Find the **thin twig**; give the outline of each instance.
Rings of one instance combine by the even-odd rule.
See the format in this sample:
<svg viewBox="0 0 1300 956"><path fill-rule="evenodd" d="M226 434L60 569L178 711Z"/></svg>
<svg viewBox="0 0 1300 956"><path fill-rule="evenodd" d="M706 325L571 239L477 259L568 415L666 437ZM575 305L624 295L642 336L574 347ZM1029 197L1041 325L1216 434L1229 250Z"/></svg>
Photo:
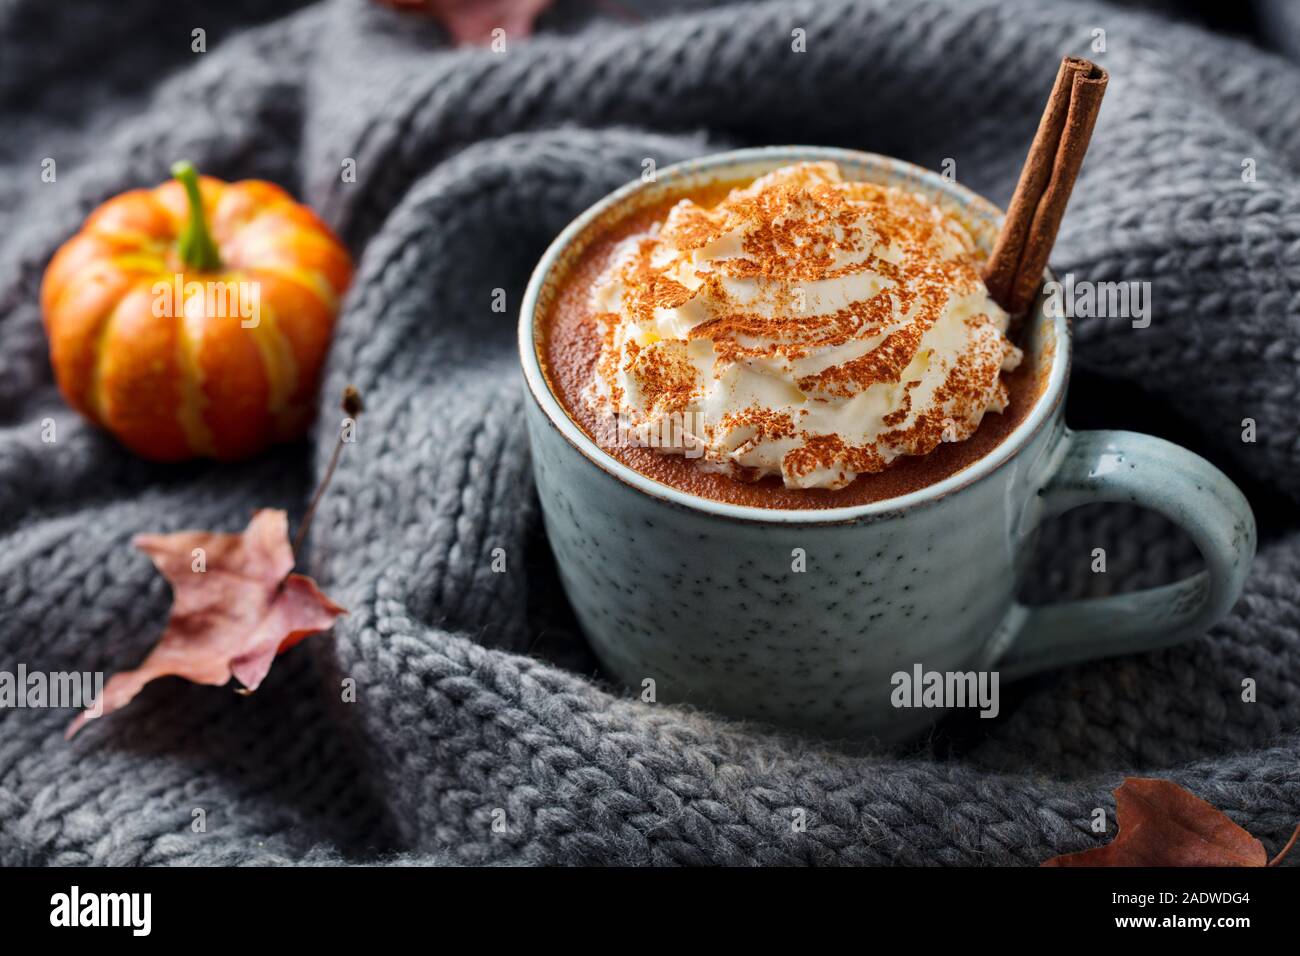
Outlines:
<svg viewBox="0 0 1300 956"><path fill-rule="evenodd" d="M338 463L344 443L341 433L333 450L325 473L315 492L293 541L292 549L296 560L319 503L331 480Z"/></svg>
<svg viewBox="0 0 1300 956"><path fill-rule="evenodd" d="M318 506L333 477L345 444L343 431L341 429L326 470L315 491L292 543L292 550L295 567L308 531L311 525ZM360 393L350 384L344 391L341 406L348 418L355 419L363 409ZM292 568L280 581L276 590L277 594L281 592L294 569Z"/></svg>
<svg viewBox="0 0 1300 956"><path fill-rule="evenodd" d="M1284 847L1267 865L1270 867L1278 865L1281 861L1289 852L1296 843L1298 838L1300 838L1300 824L1298 824L1289 841Z"/></svg>

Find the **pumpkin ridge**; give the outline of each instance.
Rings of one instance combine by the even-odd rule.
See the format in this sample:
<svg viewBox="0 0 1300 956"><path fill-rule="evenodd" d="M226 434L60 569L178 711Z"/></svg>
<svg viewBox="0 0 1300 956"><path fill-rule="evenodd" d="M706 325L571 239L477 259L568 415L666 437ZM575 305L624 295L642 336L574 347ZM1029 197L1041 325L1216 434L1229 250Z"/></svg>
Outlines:
<svg viewBox="0 0 1300 956"><path fill-rule="evenodd" d="M235 244L244 267L251 268L260 268L259 260L265 256L269 264L282 263L286 259L293 261L303 257L295 253L295 247L300 245L330 253L344 251L337 242L325 234L315 233L296 223L273 223L261 231L251 230L240 237Z"/></svg>
<svg viewBox="0 0 1300 956"><path fill-rule="evenodd" d="M126 284L112 306L99 321L94 335L92 348L94 356L87 388L87 404L95 421L103 427L109 427L106 415L106 404L103 398L103 367L106 360L105 346L112 328L113 321L122 305L135 290L148 287L150 291L158 280L155 274L140 274Z"/></svg>
<svg viewBox="0 0 1300 956"><path fill-rule="evenodd" d="M81 291L83 287L93 281L100 281L120 277L130 280L135 275L143 275L139 271L119 266L113 256L103 256L92 260L58 289L57 294L52 300L51 313L56 314L66 305L71 293ZM129 291L134 283L128 281L123 291Z"/></svg>
<svg viewBox="0 0 1300 956"><path fill-rule="evenodd" d="M103 375L103 366L105 359L105 346L112 323L122 303L130 292L129 285L124 294L115 300L113 305L98 322L96 331L93 337L93 351L94 355L85 400L92 417L101 426L107 427L105 415L102 387Z"/></svg>
<svg viewBox="0 0 1300 956"><path fill-rule="evenodd" d="M176 410L177 419L192 450L197 454L213 456L215 445L213 436L204 416L206 401L203 393L200 368L197 356L203 335L203 323L198 323L198 336L191 335L190 324L185 314L185 304L181 301L179 309L175 309L171 320L176 323L177 358L180 371L179 389L181 394L181 401Z"/></svg>
<svg viewBox="0 0 1300 956"><path fill-rule="evenodd" d="M46 329L51 341L51 359L59 386L69 403L99 424L105 424L97 411L95 376L97 359L109 317L118 308L120 301L140 281L141 275L115 267L108 258L96 258L56 290L51 306L43 311ZM81 331L75 331L80 323L77 312L78 296L86 296L94 284L108 290L105 297ZM67 350L71 348L80 349L85 355L80 359Z"/></svg>
<svg viewBox="0 0 1300 956"><path fill-rule="evenodd" d="M279 326L274 308L271 303L262 301L259 306L259 320L257 325L249 328L262 361L268 387L267 410L278 428L282 425L286 413L289 409L289 400L296 391L298 375L297 364L294 359L291 344Z"/></svg>
<svg viewBox="0 0 1300 956"><path fill-rule="evenodd" d="M158 274L167 274L166 262L163 255L150 252L145 250L123 252L112 256L108 261L112 266L127 275L135 275L148 276L156 282L163 281L157 278Z"/></svg>
<svg viewBox="0 0 1300 956"><path fill-rule="evenodd" d="M318 298L328 311L337 313L339 303L338 296L326 275L319 270L273 262L266 264L249 264L249 271L253 273L264 273L291 282Z"/></svg>

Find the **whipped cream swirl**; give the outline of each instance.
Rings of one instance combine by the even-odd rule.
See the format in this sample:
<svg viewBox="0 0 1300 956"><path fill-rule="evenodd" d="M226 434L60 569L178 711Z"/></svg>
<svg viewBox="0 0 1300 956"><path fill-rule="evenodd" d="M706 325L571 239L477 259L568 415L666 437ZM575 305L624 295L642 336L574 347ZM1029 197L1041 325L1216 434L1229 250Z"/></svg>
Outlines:
<svg viewBox="0 0 1300 956"><path fill-rule="evenodd" d="M701 467L748 480L779 474L788 488L841 488L862 473L879 472L900 455L925 455L944 441L963 441L975 431L987 411L1002 412L1009 398L1000 374L1017 366L1022 354L1005 337L1008 315L992 301L979 274L975 245L965 229L923 197L886 186L845 181L834 163L816 162L783 167L730 194L712 209L682 199L659 225L625 240L591 293L604 335L595 375L583 396L600 414L618 415L623 435L655 435L662 451L691 454Z"/></svg>

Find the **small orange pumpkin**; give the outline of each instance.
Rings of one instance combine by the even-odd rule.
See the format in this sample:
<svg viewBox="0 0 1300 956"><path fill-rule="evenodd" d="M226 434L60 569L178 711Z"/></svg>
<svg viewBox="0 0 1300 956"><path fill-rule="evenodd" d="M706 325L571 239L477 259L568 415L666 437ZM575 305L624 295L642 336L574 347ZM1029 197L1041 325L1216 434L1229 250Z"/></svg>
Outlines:
<svg viewBox="0 0 1300 956"><path fill-rule="evenodd" d="M256 179L230 183L199 175L189 163L177 163L172 171L176 179L151 190L132 190L112 198L92 212L81 229L55 253L42 279L41 304L54 372L63 397L79 412L110 431L135 453L160 462L205 457L236 460L302 434L311 421L319 376L342 295L351 280L352 264L346 250L316 215L274 184Z"/></svg>

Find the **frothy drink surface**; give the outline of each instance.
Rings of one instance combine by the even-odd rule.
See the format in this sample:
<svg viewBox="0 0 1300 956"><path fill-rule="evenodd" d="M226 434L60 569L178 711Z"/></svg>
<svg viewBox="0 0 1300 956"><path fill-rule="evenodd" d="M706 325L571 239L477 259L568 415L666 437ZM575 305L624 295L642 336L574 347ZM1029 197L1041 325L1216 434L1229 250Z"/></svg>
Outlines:
<svg viewBox="0 0 1300 956"><path fill-rule="evenodd" d="M739 416L717 403L742 395L739 404L752 418L735 429L748 443L718 463L719 455L736 447L736 439L714 434L708 461L692 446L685 455L637 445L615 427L612 407L633 406L641 418L664 409L662 396L674 396L672 379L664 386L663 360L640 379L633 377L647 364L648 342L662 352L662 336L645 332L646 324L617 326L610 303L633 302L627 312L636 317L635 293L653 299L643 315L668 317L650 328L661 330L680 320L679 313L662 311L687 296L676 283L652 274L642 291L628 261L640 253L639 275L668 258L659 248L662 223L687 221L690 228L708 229L710 212L746 183L729 183L694 189L629 215L596 233L560 283L556 294L538 320L538 350L545 378L570 417L610 455L648 477L689 494L754 507L808 509L843 507L889 499L931 485L965 468L993 450L1028 414L1042 388L1038 371L1028 360L999 374L989 363L1014 365L1019 353L989 325L986 314L947 316L946 297L934 295L944 282L971 284L968 265L963 259L960 273L938 273L926 266L917 283L891 269L906 267L906 257L876 241L887 255L869 259L887 278L863 287L863 269L841 249L811 265L797 257L805 245L795 240L795 258L788 257L789 237L775 265L807 280L785 285L797 290L799 311L791 312L785 287L767 302L751 292L747 313L758 313L761 331L786 320L776 316L812 314L812 319L799 318L792 328L806 340L790 347L791 331L776 337L780 370L795 368L791 383L762 379L762 424L790 410L779 403L782 387L797 395L795 415L804 416L803 405L814 403L823 420L847 432L875 422L877 431L867 431L870 442L853 430L853 441L788 426L755 430L753 388L742 383L724 392L718 384L728 385L735 376L733 368L711 363L719 353L733 360L736 367L770 369L773 347L759 355L751 324L736 334L687 349L668 339L679 351L667 371L688 377L686 384L695 384L694 410L707 407L724 422L738 422ZM849 274L857 281L858 299L835 311L840 286L822 297L830 306L808 305L803 289L824 289L817 281ZM898 303L903 287L904 321L869 323L883 304ZM728 301L721 281L691 266L709 285L689 298L701 300L707 290ZM913 393L943 412L956 409L957 424L925 406L907 418ZM853 240L853 220L841 217L847 228L837 234L850 252L871 244ZM866 404L883 393L901 406L872 411ZM986 362L983 372L974 361L944 359L944 347L960 358L970 354ZM719 247L719 237L706 235L696 243L706 249ZM935 381L922 382L918 370L929 366L929 379L935 379L935 369L949 369ZM845 374L819 356L829 355L850 372L846 389ZM701 399L701 381L709 382L712 373L713 394ZM898 357L892 366L876 356L891 354L891 340ZM687 414L680 419L688 429L700 417ZM975 346L953 339L957 333L970 335ZM773 284L761 276L755 284L761 291ZM885 430L880 420L908 425ZM735 256L722 260L733 276ZM827 349L826 328L838 336ZM798 376L812 362L817 374ZM652 434L668 436L667 422ZM627 282L613 283L611 276L626 275ZM694 210L699 210L700 222L688 221ZM659 392L638 387L648 380ZM886 385L864 397L873 384ZM680 362L681 355L690 356L693 365ZM788 211L777 221L788 221L794 214ZM854 341L867 343L853 353ZM910 449L933 447L920 455ZM799 481L822 486L797 487ZM828 456L821 451L828 446L835 450ZM692 203L674 209L685 198Z"/></svg>

